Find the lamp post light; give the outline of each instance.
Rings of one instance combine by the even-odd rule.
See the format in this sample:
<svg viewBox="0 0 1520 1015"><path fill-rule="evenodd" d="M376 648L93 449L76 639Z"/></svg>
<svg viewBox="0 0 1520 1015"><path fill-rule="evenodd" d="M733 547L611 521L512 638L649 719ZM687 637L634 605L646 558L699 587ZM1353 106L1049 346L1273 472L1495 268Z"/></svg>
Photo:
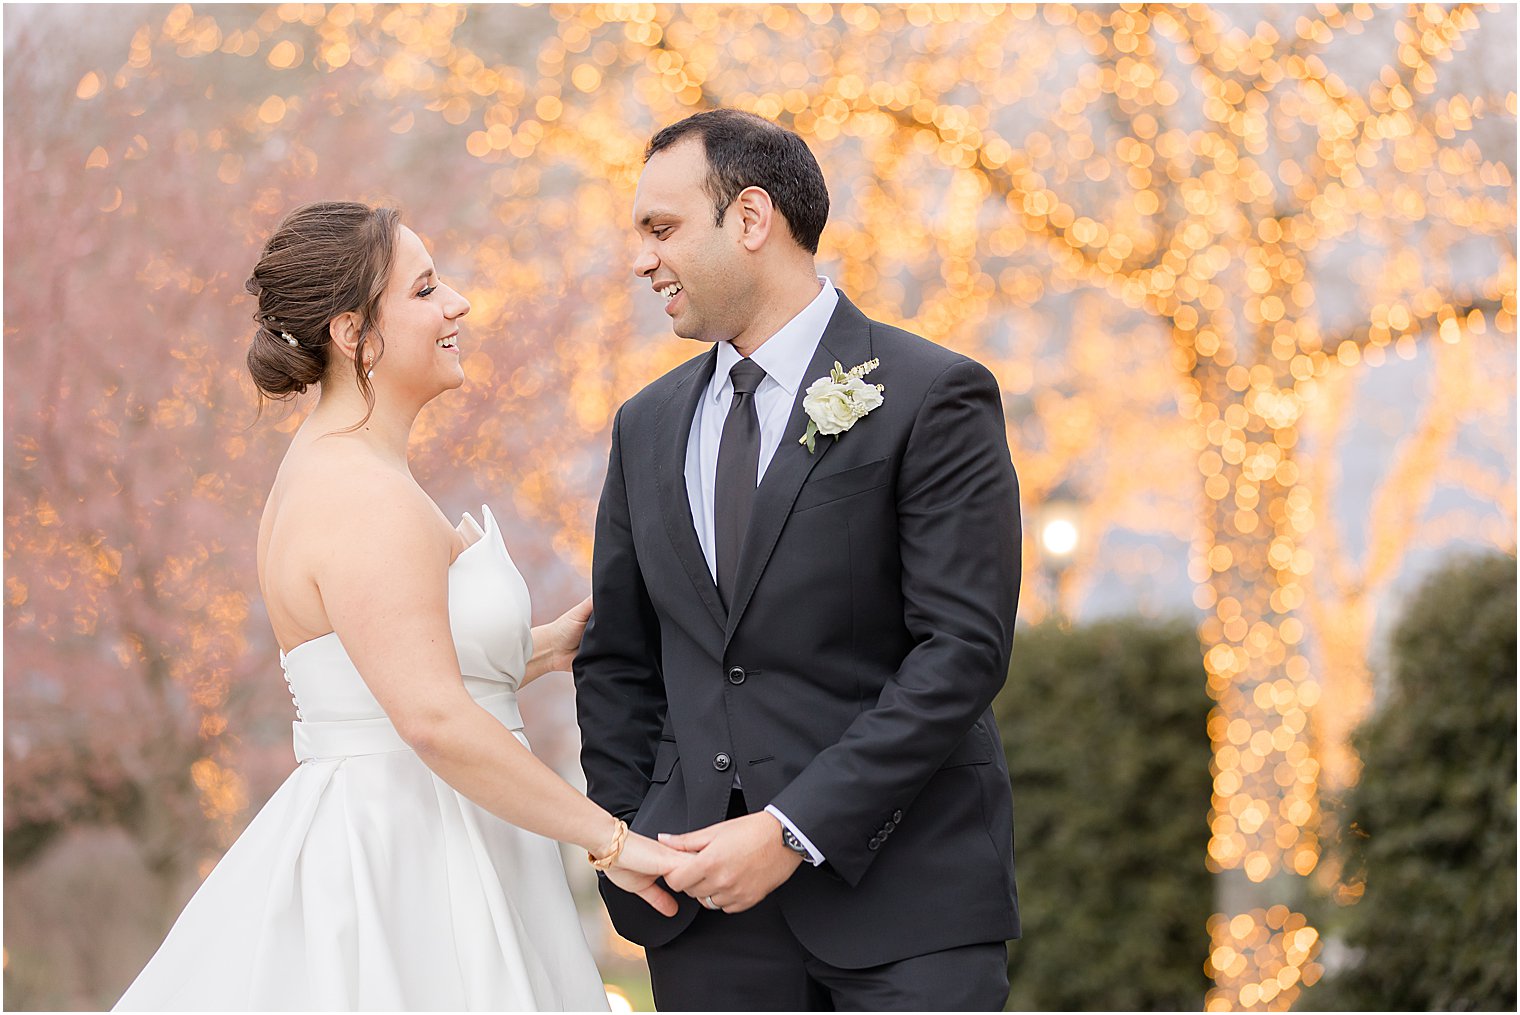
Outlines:
<svg viewBox="0 0 1520 1015"><path fill-rule="evenodd" d="M1046 521L1041 532L1041 541L1047 554L1056 561L1067 562L1079 543L1079 532L1074 521L1067 518L1052 518Z"/></svg>
<svg viewBox="0 0 1520 1015"><path fill-rule="evenodd" d="M1065 489L1064 484L1055 490L1040 508L1038 516L1038 535L1041 552L1041 569L1048 590L1050 614L1063 620L1069 616L1066 578L1073 558L1082 541L1081 503Z"/></svg>

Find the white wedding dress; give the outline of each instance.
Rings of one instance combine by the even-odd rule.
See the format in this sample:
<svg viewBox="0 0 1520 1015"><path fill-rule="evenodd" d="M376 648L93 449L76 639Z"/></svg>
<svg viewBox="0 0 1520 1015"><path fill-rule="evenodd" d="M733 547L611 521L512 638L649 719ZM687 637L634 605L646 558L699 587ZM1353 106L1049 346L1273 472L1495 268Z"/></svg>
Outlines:
<svg viewBox="0 0 1520 1015"><path fill-rule="evenodd" d="M607 999L572 902L556 842L508 824L467 800L430 771L397 734L333 633L300 645L281 658L296 706L295 753L300 764L252 821L184 909L162 946L115 1007L119 1010L607 1010ZM531 649L529 591L506 551L493 515L484 508L484 531L467 514L460 531L477 536L449 569L449 614L464 681L472 697L527 745L514 695Z"/></svg>

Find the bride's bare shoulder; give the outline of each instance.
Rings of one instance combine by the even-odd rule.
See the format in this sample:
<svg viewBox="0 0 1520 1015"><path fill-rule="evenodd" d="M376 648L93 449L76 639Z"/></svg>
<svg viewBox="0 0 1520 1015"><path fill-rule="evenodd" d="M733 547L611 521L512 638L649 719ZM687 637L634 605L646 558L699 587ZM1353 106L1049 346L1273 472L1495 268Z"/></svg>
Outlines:
<svg viewBox="0 0 1520 1015"><path fill-rule="evenodd" d="M352 541L374 546L401 542L409 544L438 542L446 553L451 545L449 526L432 500L407 472L354 442L315 442L292 447L280 467L264 517L271 536L277 526L303 542L314 537L333 547Z"/></svg>

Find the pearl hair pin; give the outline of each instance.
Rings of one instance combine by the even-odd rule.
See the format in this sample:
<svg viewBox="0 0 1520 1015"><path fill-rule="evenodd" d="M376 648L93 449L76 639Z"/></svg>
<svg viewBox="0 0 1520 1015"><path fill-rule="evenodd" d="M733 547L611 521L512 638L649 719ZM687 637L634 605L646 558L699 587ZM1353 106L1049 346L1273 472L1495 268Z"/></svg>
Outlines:
<svg viewBox="0 0 1520 1015"><path fill-rule="evenodd" d="M291 334L287 331L280 331L280 336L286 343L293 347L298 346L299 344L298 340Z"/></svg>

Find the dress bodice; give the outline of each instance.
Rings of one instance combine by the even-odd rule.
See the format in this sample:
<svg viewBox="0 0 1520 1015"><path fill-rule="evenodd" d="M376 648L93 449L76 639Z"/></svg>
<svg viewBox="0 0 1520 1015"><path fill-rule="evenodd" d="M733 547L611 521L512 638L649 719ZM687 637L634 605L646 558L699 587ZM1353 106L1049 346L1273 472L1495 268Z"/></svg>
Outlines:
<svg viewBox="0 0 1520 1015"><path fill-rule="evenodd" d="M530 598L526 583L510 558L493 514L483 505L484 529L467 512L459 528L463 535L476 537L455 559L448 570L448 612L457 655L467 689L476 700L517 690L532 651ZM382 718L385 714L350 659L336 631L281 653L281 664L295 704L297 719L311 724Z"/></svg>

